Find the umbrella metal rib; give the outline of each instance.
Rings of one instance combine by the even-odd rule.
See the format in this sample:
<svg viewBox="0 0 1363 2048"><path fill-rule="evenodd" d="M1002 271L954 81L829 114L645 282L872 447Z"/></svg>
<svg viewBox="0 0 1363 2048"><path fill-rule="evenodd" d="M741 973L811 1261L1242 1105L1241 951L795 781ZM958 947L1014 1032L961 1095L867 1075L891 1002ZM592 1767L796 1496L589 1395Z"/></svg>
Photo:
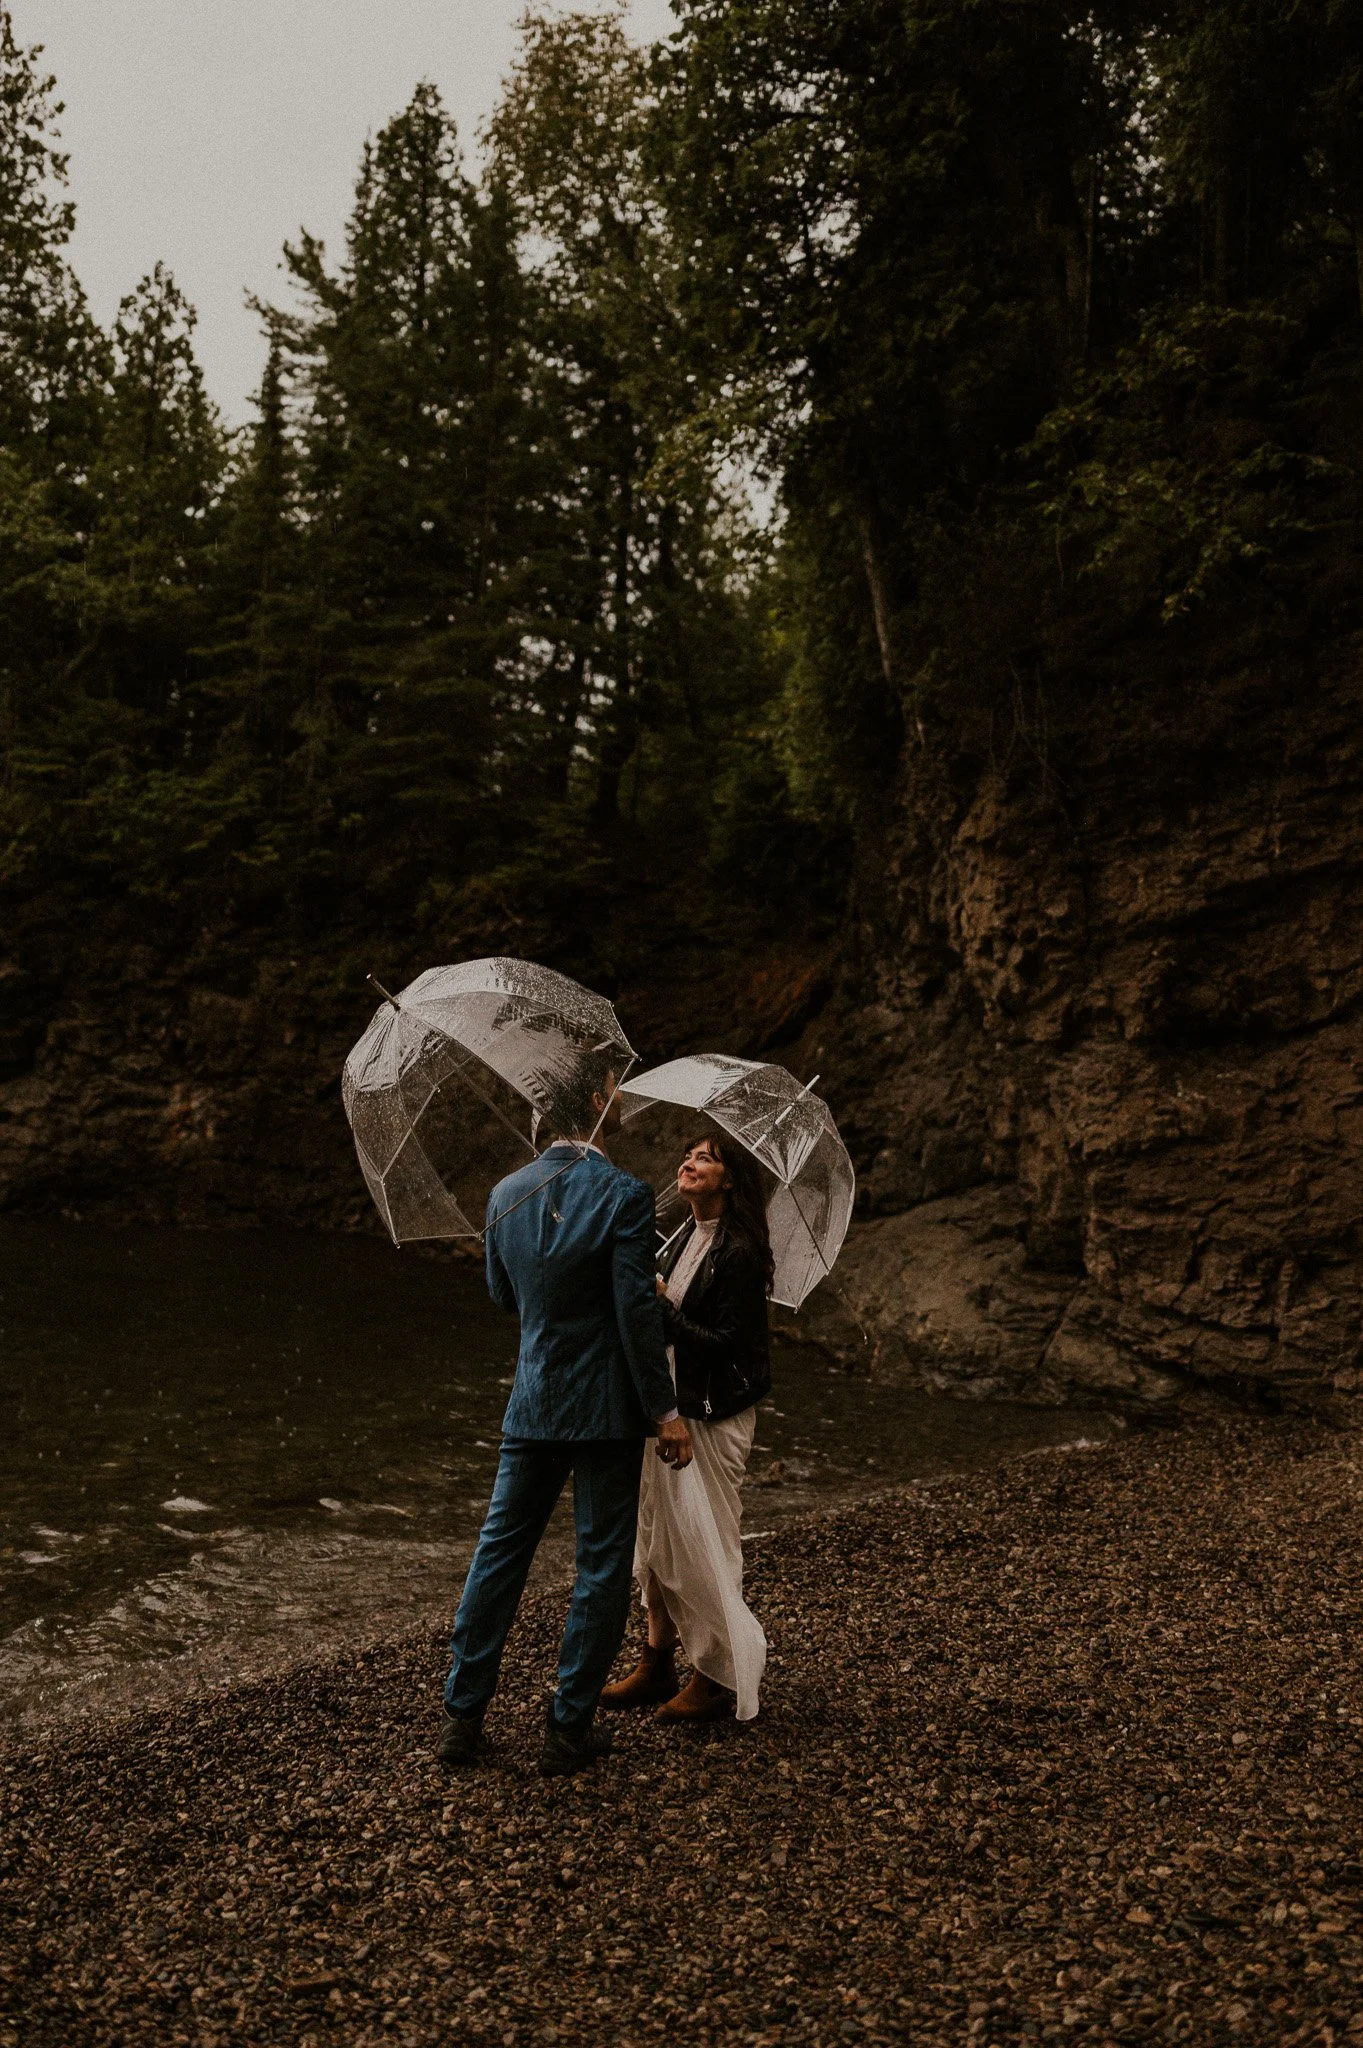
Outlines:
<svg viewBox="0 0 1363 2048"><path fill-rule="evenodd" d="M538 1156L534 1144L498 1107L478 1085L464 1067L455 1068L455 1073L518 1141L527 1147L533 1157ZM444 1083L437 1083L434 1092L439 1093Z"/></svg>
<svg viewBox="0 0 1363 2048"><path fill-rule="evenodd" d="M773 1133L778 1129L785 1119L804 1097L811 1093L819 1078L820 1074L815 1074L801 1089L799 1094L791 1100L775 1119L772 1126Z"/></svg>
<svg viewBox="0 0 1363 2048"><path fill-rule="evenodd" d="M607 1100L588 1139L567 1141L580 1145L581 1149L576 1156L504 1210L491 1219L484 1230L479 1232L480 1239L485 1241L487 1232L513 1213L585 1157L597 1138L611 1106L628 1076L629 1070L637 1061L637 1054L632 1056Z"/></svg>

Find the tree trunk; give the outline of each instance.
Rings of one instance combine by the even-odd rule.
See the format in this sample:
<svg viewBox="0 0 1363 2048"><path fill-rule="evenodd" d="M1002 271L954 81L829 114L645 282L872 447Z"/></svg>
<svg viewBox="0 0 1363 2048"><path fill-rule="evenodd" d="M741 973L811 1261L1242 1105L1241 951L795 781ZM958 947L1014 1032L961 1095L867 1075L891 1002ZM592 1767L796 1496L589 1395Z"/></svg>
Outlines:
<svg viewBox="0 0 1363 2048"><path fill-rule="evenodd" d="M892 644L889 606L869 515L861 513L857 520L883 676L888 689L893 693L896 685L895 663Z"/></svg>
<svg viewBox="0 0 1363 2048"><path fill-rule="evenodd" d="M620 814L620 784L638 739L629 615L630 573L629 553L633 519L633 477L627 470L620 483L620 512L615 539L615 570L612 593L614 614L612 639L615 697L611 717L603 739L593 817L599 826L616 822Z"/></svg>
<svg viewBox="0 0 1363 2048"><path fill-rule="evenodd" d="M1086 216L1086 249L1082 328L1081 361L1086 368L1091 358L1094 296L1094 278L1099 210L1100 180L1100 160L1096 152L1091 161Z"/></svg>
<svg viewBox="0 0 1363 2048"><path fill-rule="evenodd" d="M1213 194L1213 293L1218 303L1228 303L1230 296L1232 260L1231 253L1231 211L1228 169L1223 168L1218 174Z"/></svg>
<svg viewBox="0 0 1363 2048"><path fill-rule="evenodd" d="M573 750L576 742L578 720L584 698L587 661L586 631L591 619L578 619L584 634L573 657L563 696L556 710L554 738L545 771L545 791L550 801L566 802L569 792Z"/></svg>

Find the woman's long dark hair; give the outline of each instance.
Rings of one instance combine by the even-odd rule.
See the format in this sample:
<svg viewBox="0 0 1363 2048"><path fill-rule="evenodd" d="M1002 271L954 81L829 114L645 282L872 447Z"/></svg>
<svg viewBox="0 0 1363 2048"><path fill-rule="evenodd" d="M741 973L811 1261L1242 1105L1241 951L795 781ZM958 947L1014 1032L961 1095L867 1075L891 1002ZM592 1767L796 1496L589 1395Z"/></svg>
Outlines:
<svg viewBox="0 0 1363 2048"><path fill-rule="evenodd" d="M761 1171L749 1152L728 1134L717 1130L704 1130L689 1139L684 1148L684 1158L705 1143L723 1163L730 1185L725 1191L724 1223L729 1232L752 1250L761 1264L766 1294L770 1294L774 1279L774 1262L767 1221Z"/></svg>

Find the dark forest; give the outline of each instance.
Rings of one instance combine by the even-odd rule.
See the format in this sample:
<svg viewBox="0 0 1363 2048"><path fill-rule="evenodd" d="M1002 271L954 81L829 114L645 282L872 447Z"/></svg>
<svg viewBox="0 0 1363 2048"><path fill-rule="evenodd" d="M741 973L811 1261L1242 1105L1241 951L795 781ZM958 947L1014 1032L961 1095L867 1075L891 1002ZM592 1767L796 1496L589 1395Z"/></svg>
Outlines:
<svg viewBox="0 0 1363 2048"><path fill-rule="evenodd" d="M1355 9L1339 0L1083 7L938 0L682 0L672 39L638 51L611 12L526 19L520 55L482 149L471 156L427 83L362 153L344 249L291 244L283 302L258 308L270 351L250 430L228 433L202 389L191 308L163 269L134 284L110 332L94 323L64 252L74 218L59 141L59 87L3 21L0 177L0 882L11 917L141 920L158 934L214 926L371 958L372 942L444 954L514 928L548 943L625 874L684 875L760 920L837 918L906 743L935 719L1073 690L1117 649L1203 627L1209 612L1334 603L1320 561L1357 513L1351 436L1363 274L1363 68Z"/></svg>

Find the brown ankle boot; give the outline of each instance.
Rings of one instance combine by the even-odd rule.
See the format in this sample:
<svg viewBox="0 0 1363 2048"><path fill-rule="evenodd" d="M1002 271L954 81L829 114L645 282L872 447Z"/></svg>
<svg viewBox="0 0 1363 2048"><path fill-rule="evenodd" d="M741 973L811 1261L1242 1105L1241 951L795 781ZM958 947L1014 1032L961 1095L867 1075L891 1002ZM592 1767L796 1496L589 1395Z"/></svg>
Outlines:
<svg viewBox="0 0 1363 2048"><path fill-rule="evenodd" d="M726 1719L734 1713L735 1699L731 1692L697 1671L685 1689L658 1708L655 1718L668 1723L698 1723Z"/></svg>
<svg viewBox="0 0 1363 2048"><path fill-rule="evenodd" d="M652 1705L672 1699L680 1689L675 1667L675 1644L658 1647L647 1646L634 1670L623 1680L604 1688L599 1704L607 1708L630 1708Z"/></svg>

